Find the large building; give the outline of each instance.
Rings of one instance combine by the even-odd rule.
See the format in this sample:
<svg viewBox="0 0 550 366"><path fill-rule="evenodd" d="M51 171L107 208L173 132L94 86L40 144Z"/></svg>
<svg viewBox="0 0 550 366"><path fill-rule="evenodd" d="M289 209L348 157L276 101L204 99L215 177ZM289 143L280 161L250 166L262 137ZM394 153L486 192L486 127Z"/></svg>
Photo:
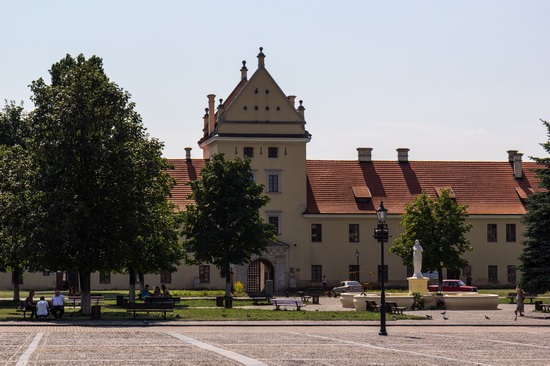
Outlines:
<svg viewBox="0 0 550 366"><path fill-rule="evenodd" d="M474 284L480 286L514 286L519 275L516 270L524 228L520 220L526 211L525 199L537 189L534 172L535 164L522 161L522 154L514 150L503 152L503 162L453 161L411 161L408 148L396 148L396 160L382 161L374 159L377 151L367 147L357 147L357 160L307 160L307 145L313 136L306 130L305 108L302 101L284 93L266 68L264 53L259 49L257 70L249 77L245 61L240 70L240 80L227 98L217 100L214 94L208 95L206 113L201 124L202 134L198 144L202 152L202 159L192 159L191 148L186 148L186 158L169 160L175 169L170 172L178 180L170 198L182 211L189 202L190 187L186 183L197 178L209 158L215 153L224 153L227 158L238 156L250 158L255 180L265 185L265 192L272 200L262 211L262 218L278 227L278 241L269 244L267 251L247 265L233 267L234 280L243 282L249 292L269 291L268 285L278 292L291 288L321 286L322 276L326 275L331 285L341 280L354 279L376 283L380 281L380 245L373 237L372 233L377 224L376 211L382 199L388 211L388 224L392 237L396 238L403 230L399 223L406 205L423 191L435 198L445 189L450 189L457 203L468 205L469 221L473 226L468 236L474 250L465 255L471 265L458 273L445 273L444 277L464 277L471 273ZM223 288L225 279L214 265L205 264L200 266L180 266L177 272L146 275L145 282L153 285L165 283L172 288ZM386 282L391 286L405 286L412 269L403 265L401 259L389 252L391 241L385 247ZM22 288L54 288L62 279L62 274L25 273ZM92 278L93 289L127 288L127 275L96 274Z"/></svg>

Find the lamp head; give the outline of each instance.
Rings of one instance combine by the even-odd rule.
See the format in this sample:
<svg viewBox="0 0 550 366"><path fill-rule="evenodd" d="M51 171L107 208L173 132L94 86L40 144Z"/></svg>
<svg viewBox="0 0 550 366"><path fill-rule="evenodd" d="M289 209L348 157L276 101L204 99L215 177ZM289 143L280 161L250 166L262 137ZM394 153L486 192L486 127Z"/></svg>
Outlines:
<svg viewBox="0 0 550 366"><path fill-rule="evenodd" d="M384 207L383 202L384 201L381 201L380 206L376 212L379 223L385 223L387 219L387 212L388 210Z"/></svg>

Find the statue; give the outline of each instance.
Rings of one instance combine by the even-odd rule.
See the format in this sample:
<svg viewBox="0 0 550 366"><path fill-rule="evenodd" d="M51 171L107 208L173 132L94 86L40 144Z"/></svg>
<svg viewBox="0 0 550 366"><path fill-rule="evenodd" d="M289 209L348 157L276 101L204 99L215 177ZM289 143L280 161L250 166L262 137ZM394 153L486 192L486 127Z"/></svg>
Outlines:
<svg viewBox="0 0 550 366"><path fill-rule="evenodd" d="M422 255L423 249L418 239L415 242L413 249L413 262L414 272L413 277L418 278L423 278L422 271Z"/></svg>

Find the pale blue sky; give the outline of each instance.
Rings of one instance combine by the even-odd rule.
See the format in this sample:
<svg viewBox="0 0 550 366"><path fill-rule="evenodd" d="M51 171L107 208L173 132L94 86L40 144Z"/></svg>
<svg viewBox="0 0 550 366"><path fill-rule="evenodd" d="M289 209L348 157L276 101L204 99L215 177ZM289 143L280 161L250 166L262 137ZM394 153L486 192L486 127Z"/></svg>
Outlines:
<svg viewBox="0 0 550 366"><path fill-rule="evenodd" d="M240 79L241 60L246 60L250 76L256 69L258 48L262 46L266 55L266 67L285 93L304 100L307 128L313 137L308 146L308 159L356 159L356 147L373 147L373 159L395 160L397 147L409 147L411 160L506 160L508 148L519 150L527 155L542 156L547 155L538 144L547 140L547 132L539 119L550 119L550 1L480 1L369 1L126 1L7 1L0 1L0 27L2 56L0 60L0 100L23 100L27 109L31 109L29 84L40 76L49 80L48 68L67 54L102 57L109 77L130 93L150 134L165 142L165 157L185 157L184 146L193 147L193 157L203 157L196 143L202 136L202 119L209 92L224 100Z"/></svg>

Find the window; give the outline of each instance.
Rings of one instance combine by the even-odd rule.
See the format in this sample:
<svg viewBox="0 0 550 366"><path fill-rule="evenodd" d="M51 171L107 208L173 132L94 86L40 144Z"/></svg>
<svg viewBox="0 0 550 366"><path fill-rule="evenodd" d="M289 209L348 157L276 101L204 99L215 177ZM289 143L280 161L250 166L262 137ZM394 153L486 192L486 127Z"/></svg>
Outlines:
<svg viewBox="0 0 550 366"><path fill-rule="evenodd" d="M516 225L514 224L506 224L506 242L516 242Z"/></svg>
<svg viewBox="0 0 550 366"><path fill-rule="evenodd" d="M278 156L278 148L276 147L269 147L268 150L268 158L277 158Z"/></svg>
<svg viewBox="0 0 550 366"><path fill-rule="evenodd" d="M268 192L280 192L280 175L277 173L269 173L267 176L267 184Z"/></svg>
<svg viewBox="0 0 550 366"><path fill-rule="evenodd" d="M270 215L268 218L268 222L276 227L278 235L279 233L280 235L280 224L279 217L278 215L272 216Z"/></svg>
<svg viewBox="0 0 550 366"><path fill-rule="evenodd" d="M172 273L169 271L164 270L160 272L160 282L163 283L171 283L172 281Z"/></svg>
<svg viewBox="0 0 550 366"><path fill-rule="evenodd" d="M378 282L381 283L382 281L382 266L380 265L377 266L378 272ZM388 265L384 265L384 282L388 282Z"/></svg>
<svg viewBox="0 0 550 366"><path fill-rule="evenodd" d="M210 283L210 265L200 265L199 268L199 279L201 284Z"/></svg>
<svg viewBox="0 0 550 366"><path fill-rule="evenodd" d="M311 227L311 238L312 242L322 242L322 224L312 224Z"/></svg>
<svg viewBox="0 0 550 366"><path fill-rule="evenodd" d="M349 280L354 281L359 281L359 271L360 269L358 265L349 265Z"/></svg>
<svg viewBox="0 0 550 366"><path fill-rule="evenodd" d="M507 280L509 284L511 284L515 285L517 281L516 273L516 269L515 265L508 265L507 268Z"/></svg>
<svg viewBox="0 0 550 366"><path fill-rule="evenodd" d="M111 282L111 273L109 272L100 272L99 275L99 283L102 284L110 284Z"/></svg>
<svg viewBox="0 0 550 366"><path fill-rule="evenodd" d="M349 242L359 242L359 224L349 224Z"/></svg>
<svg viewBox="0 0 550 366"><path fill-rule="evenodd" d="M322 265L312 265L311 268L311 281L314 282L322 282Z"/></svg>
<svg viewBox="0 0 550 366"><path fill-rule="evenodd" d="M487 242L497 242L497 224L487 224Z"/></svg>
<svg viewBox="0 0 550 366"><path fill-rule="evenodd" d="M489 265L488 268L488 279L490 283L497 283L498 281L498 266L494 265Z"/></svg>
<svg viewBox="0 0 550 366"><path fill-rule="evenodd" d="M243 156L246 158L253 158L253 147L244 147L243 150Z"/></svg>

